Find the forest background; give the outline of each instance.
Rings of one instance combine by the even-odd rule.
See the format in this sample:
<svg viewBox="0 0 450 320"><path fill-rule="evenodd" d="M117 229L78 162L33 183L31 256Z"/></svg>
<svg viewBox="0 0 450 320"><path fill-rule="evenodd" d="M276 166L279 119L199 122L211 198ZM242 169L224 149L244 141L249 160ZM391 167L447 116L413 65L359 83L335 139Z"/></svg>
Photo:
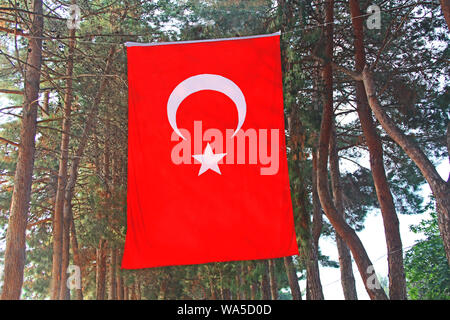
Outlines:
<svg viewBox="0 0 450 320"><path fill-rule="evenodd" d="M450 207L449 160L450 139L449 110L449 48L450 4L448 0L420 1L412 0L386 1L188 0L181 1L95 0L40 0L24 1L0 0L0 282L2 299L100 299L123 300L154 299L366 299L450 299ZM285 114L292 198L300 256L277 259L156 268L134 271L120 270L120 263L126 229L127 107L126 41L153 42L208 39L272 33L281 30L281 41Z"/></svg>

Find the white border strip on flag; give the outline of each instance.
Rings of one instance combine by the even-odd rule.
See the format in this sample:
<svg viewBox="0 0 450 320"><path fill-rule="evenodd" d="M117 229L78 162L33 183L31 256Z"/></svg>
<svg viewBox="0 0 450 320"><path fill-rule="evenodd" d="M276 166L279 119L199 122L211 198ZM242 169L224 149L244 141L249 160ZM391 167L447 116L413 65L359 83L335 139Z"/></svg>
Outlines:
<svg viewBox="0 0 450 320"><path fill-rule="evenodd" d="M254 38L269 37L274 36L281 35L281 31L280 31L270 34L261 35L247 36L240 37L224 38L212 39L200 40L184 41L162 42L145 43L133 42L125 42L124 46L128 47L141 46L156 46L163 45L184 44L192 43L213 42L221 41L236 40L250 39Z"/></svg>

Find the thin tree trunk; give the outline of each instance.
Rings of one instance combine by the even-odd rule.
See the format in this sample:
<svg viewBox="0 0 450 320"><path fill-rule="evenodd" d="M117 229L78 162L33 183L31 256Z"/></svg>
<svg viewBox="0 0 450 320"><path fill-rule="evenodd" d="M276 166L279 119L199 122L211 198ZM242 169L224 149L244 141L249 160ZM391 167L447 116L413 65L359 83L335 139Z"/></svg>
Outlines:
<svg viewBox="0 0 450 320"><path fill-rule="evenodd" d="M64 201L64 210L63 214L64 218L63 223L62 251L61 258L61 275L60 279L61 281L60 285L59 300L70 300L70 290L67 284L68 275L67 273L69 264L70 256L70 238L72 223L73 222L72 215L72 209L71 204Z"/></svg>
<svg viewBox="0 0 450 320"><path fill-rule="evenodd" d="M261 292L262 296L261 299L264 300L270 300L271 293L270 291L269 272L269 265L268 260L262 260L263 270L261 278Z"/></svg>
<svg viewBox="0 0 450 320"><path fill-rule="evenodd" d="M124 296L123 300L129 300L129 288L128 286L124 286Z"/></svg>
<svg viewBox="0 0 450 320"><path fill-rule="evenodd" d="M80 288L76 290L76 299L79 300L83 300L82 283L83 277L82 279L83 270L81 262L81 258L80 256L77 238L75 226L75 224L73 220L73 216L72 215L71 224L71 238L72 246L73 258L74 264L80 268Z"/></svg>
<svg viewBox="0 0 450 320"><path fill-rule="evenodd" d="M341 282L345 299L348 300L357 300L357 295L354 277L352 267L352 263L350 251L345 243L339 235L335 232L336 241L339 257L339 262L341 278ZM333 124L330 142L330 171L334 203L338 212L345 220L345 213L342 200L342 192L340 180L339 158L337 148L337 141L335 125L333 122Z"/></svg>
<svg viewBox="0 0 450 320"><path fill-rule="evenodd" d="M116 255L117 256L116 263L117 263L116 268L116 273L117 281L116 279L117 287L117 299L120 300L124 300L124 293L123 278L121 274L120 273L120 257L121 257L119 249L115 249L117 250Z"/></svg>
<svg viewBox="0 0 450 320"><path fill-rule="evenodd" d="M65 190L67 182L68 160L71 121L71 114L73 95L72 80L74 61L75 42L76 28L70 30L69 35L69 44L66 73L67 77L66 84L66 89L64 99L64 105L61 140L60 147L60 155L56 197L53 224L53 249L52 272L52 287L51 298L54 300L58 299L65 300L70 299L70 290L66 287L67 277L67 270L69 263L70 237L70 227L71 229L70 217L64 216ZM72 0L71 3L76 5L76 0Z"/></svg>
<svg viewBox="0 0 450 320"><path fill-rule="evenodd" d="M115 248L111 246L110 251L110 258L109 279L109 300L117 300L117 296L116 279L117 278L116 274L117 258L116 254L117 252Z"/></svg>
<svg viewBox="0 0 450 320"><path fill-rule="evenodd" d="M36 126L39 91L41 64L42 60L43 8L42 0L33 0L33 9L34 13L30 33L33 38L29 38L27 63L26 67L24 83L24 92L23 113L20 134L20 143L14 181L14 188L11 203L6 240L6 249L4 259L4 269L3 288L1 298L2 300L13 299L20 299L23 282L23 275L25 262L26 242L26 230L31 194L32 176L34 164Z"/></svg>
<svg viewBox="0 0 450 320"><path fill-rule="evenodd" d="M159 294L158 296L158 300L165 300L166 296L167 289L168 285L168 281L169 282L167 278L164 278L161 283L160 288Z"/></svg>
<svg viewBox="0 0 450 320"><path fill-rule="evenodd" d="M313 214L313 220L311 224L311 215L308 211L307 205L308 201L308 197L306 187L300 184L297 188L296 193L297 193L296 202L299 214L299 219L301 246L302 257L306 266L307 285L306 290L306 298L314 300L323 300L323 295L320 277L318 259L318 250L316 244L320 236L321 224L321 213L317 214L317 209ZM304 175L299 165L300 176Z"/></svg>
<svg viewBox="0 0 450 320"><path fill-rule="evenodd" d="M100 239L98 249L97 247L96 268L96 300L105 300L106 286L106 265L107 245L107 241L104 239Z"/></svg>
<svg viewBox="0 0 450 320"><path fill-rule="evenodd" d="M362 77L369 105L378 121L386 132L405 152L417 166L428 183L436 200L436 206L438 214L438 223L448 262L450 263L450 187L449 183L443 180L432 163L416 143L406 135L397 127L395 123L385 112L381 106L376 96L376 88L372 74L366 66L362 73Z"/></svg>
<svg viewBox="0 0 450 320"><path fill-rule="evenodd" d="M320 277L318 259L318 251L315 245L311 242L309 247L309 251L307 259L307 300L322 300L324 299L321 282L320 281Z"/></svg>
<svg viewBox="0 0 450 320"><path fill-rule="evenodd" d="M137 300L136 289L136 281L134 280L131 286L131 293L130 300Z"/></svg>
<svg viewBox="0 0 450 320"><path fill-rule="evenodd" d="M391 299L400 300L406 299L406 283L403 264L403 256L402 243L399 228L399 223L393 199L387 179L383 163L383 153L381 141L376 131L368 104L363 82L358 80L356 83L356 95L357 109L366 142L369 149L370 161L373 179L383 219L388 255L389 277L389 293ZM364 18L361 13L359 2L358 0L350 0L350 8L354 33L355 59L356 72L362 72L366 62L365 56L363 26Z"/></svg>
<svg viewBox="0 0 450 320"><path fill-rule="evenodd" d="M136 280L136 298L137 300L141 300L142 296L141 295L141 288L140 277L138 276Z"/></svg>
<svg viewBox="0 0 450 320"><path fill-rule="evenodd" d="M247 300L248 298L248 288L247 281L244 275L245 275L245 269L244 262L241 262L239 265L239 269L242 276L240 276L240 281L241 281L240 285L241 291L241 299L243 300Z"/></svg>
<svg viewBox="0 0 450 320"><path fill-rule="evenodd" d="M381 299L386 300L387 296L380 286L373 266L359 238L354 230L349 226L341 215L337 211L333 203L329 192L327 167L328 159L328 151L331 131L333 112L333 89L332 68L331 64L333 49L333 31L334 1L330 0L325 2L326 10L326 51L328 62L324 67L322 74L325 86L324 103L320 134L318 156L318 193L322 207L334 228L347 244L352 252L367 291L371 299ZM373 271L370 274L369 270Z"/></svg>
<svg viewBox="0 0 450 320"><path fill-rule="evenodd" d="M236 271L235 280L235 285L236 291L235 289L236 296L236 300L241 300L241 283L240 274L237 269Z"/></svg>
<svg viewBox="0 0 450 320"><path fill-rule="evenodd" d="M272 300L278 300L278 289L275 271L275 261L274 259L270 259L269 262L269 274L270 282L271 296Z"/></svg>
<svg viewBox="0 0 450 320"><path fill-rule="evenodd" d="M288 278L289 285L291 290L291 293L293 300L302 300L301 292L295 267L292 260L292 256L288 256L283 258L287 276Z"/></svg>
<svg viewBox="0 0 450 320"><path fill-rule="evenodd" d="M256 300L257 296L257 282L253 279L254 277L254 268L253 263L251 260L247 268L248 274L252 279L251 281L250 279L250 294L251 300Z"/></svg>
<svg viewBox="0 0 450 320"><path fill-rule="evenodd" d="M65 201L70 205L72 200L75 186L78 175L78 168L90 135L94 129L96 124L98 107L101 102L103 95L105 89L108 83L108 77L103 77L101 81L95 97L90 111L87 117L87 121L85 126L83 132L82 136L78 144L78 148L75 153L69 172L69 177L66 188L66 192ZM108 57L106 63L104 74L108 74L110 71L116 47L112 46L109 52ZM69 207L67 204L65 207Z"/></svg>
<svg viewBox="0 0 450 320"><path fill-rule="evenodd" d="M100 103L105 89L108 82L108 77L103 77L101 80L100 85L94 100L91 110L88 115L88 119L85 126L84 130L70 168L69 171L68 178L65 190L63 218L66 220L66 226L71 224L69 224L72 219L71 212L71 205L75 186L78 175L78 168L90 135L95 126L97 115L98 106ZM59 265L60 275L56 282L60 283L55 285L55 281L52 281L52 299L56 289L61 287L61 267L63 266L58 263L58 258L54 258L53 267L56 269ZM108 74L110 71L116 47L112 46L109 52L105 69L105 74ZM64 228L63 230L66 237L69 229ZM66 256L64 260L68 262L67 251L65 251ZM62 264L62 251L61 251L60 260ZM57 275L58 273L54 271L52 275ZM67 237L66 242L67 244Z"/></svg>
<svg viewBox="0 0 450 320"><path fill-rule="evenodd" d="M313 215L312 226L308 223L309 234L307 251L307 266L306 264L307 272L307 300L323 300L324 298L320 277L318 258L318 244L321 232L323 222L319 199L317 193L317 183L316 179L317 165L316 167L317 157L316 152L313 152L313 175L312 179L313 185L312 191L313 209Z"/></svg>
<svg viewBox="0 0 450 320"><path fill-rule="evenodd" d="M216 291L212 277L209 277L209 283L211 298L211 300L217 300L217 296Z"/></svg>
<svg viewBox="0 0 450 320"><path fill-rule="evenodd" d="M226 300L230 300L232 299L231 290L228 288L223 288L223 299Z"/></svg>

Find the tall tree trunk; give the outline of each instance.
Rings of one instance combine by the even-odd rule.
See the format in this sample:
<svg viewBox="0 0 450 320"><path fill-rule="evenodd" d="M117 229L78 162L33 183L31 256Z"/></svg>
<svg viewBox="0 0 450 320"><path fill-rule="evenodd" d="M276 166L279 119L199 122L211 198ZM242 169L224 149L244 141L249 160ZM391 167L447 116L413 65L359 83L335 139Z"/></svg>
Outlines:
<svg viewBox="0 0 450 320"><path fill-rule="evenodd" d="M323 300L324 298L321 284L320 279L318 259L318 253L316 248L314 244L309 245L309 252L307 260L307 267L306 265L307 271L307 300Z"/></svg>
<svg viewBox="0 0 450 320"><path fill-rule="evenodd" d="M240 274L237 269L236 271L235 278L235 289L236 287L235 294L236 300L240 300L242 299L241 294L241 279Z"/></svg>
<svg viewBox="0 0 450 320"><path fill-rule="evenodd" d="M136 280L134 280L131 286L131 293L130 300L137 300L136 287Z"/></svg>
<svg viewBox="0 0 450 320"><path fill-rule="evenodd" d="M117 300L117 296L116 279L117 278L116 274L117 258L116 253L116 249L112 246L111 245L110 252L110 258L109 279L109 300Z"/></svg>
<svg viewBox="0 0 450 320"><path fill-rule="evenodd" d="M358 80L356 83L356 97L357 109L366 142L369 149L370 161L373 179L383 219L388 255L389 277L389 293L391 299L402 300L406 299L406 283L403 262L403 254L402 245L399 228L399 223L393 199L385 173L382 147L380 139L376 131L368 104L363 82ZM356 72L362 72L366 62L365 56L363 26L364 18L361 13L359 2L358 0L350 0L350 8L354 33L355 59Z"/></svg>
<svg viewBox="0 0 450 320"><path fill-rule="evenodd" d="M245 268L244 262L241 262L239 265L239 271L241 275L240 277L241 299L243 300L247 300L248 298L248 287L246 277L243 275L245 275L245 271L244 266Z"/></svg>
<svg viewBox="0 0 450 320"><path fill-rule="evenodd" d="M63 211L63 215L65 223L65 227L60 231L64 233L60 235L65 241L65 246L67 249L68 243L67 232L70 232L70 227L68 230L66 227L71 225L72 218L71 206L74 190L78 175L78 171L79 165L90 135L95 127L97 117L98 105L100 104L103 94L108 82L108 77L102 77L98 90L94 99L92 107L88 115L86 124L82 136L80 140L71 165L69 171L67 183L65 187L65 191ZM62 250L58 259L53 256L53 273L54 277L58 274L55 270L59 265L60 274L59 278L56 280L57 284L52 280L52 298L57 299L58 297L53 294L60 291L54 291L61 287L61 272L66 271L67 270L62 270ZM109 52L105 68L105 74L109 74L111 67L115 51L115 46L112 46ZM63 251L65 255L64 260L66 264L69 261L68 250ZM62 240L57 249L58 251L61 244L61 251L62 249ZM59 258L59 260L61 264L57 263Z"/></svg>
<svg viewBox="0 0 450 320"><path fill-rule="evenodd" d="M209 280L209 284L210 290L211 300L217 300L217 294L213 279L210 275Z"/></svg>
<svg viewBox="0 0 450 320"><path fill-rule="evenodd" d="M124 295L123 300L129 300L129 288L128 286L124 286ZM164 299L159 299L162 300ZM160 293L161 295L161 292Z"/></svg>
<svg viewBox="0 0 450 320"><path fill-rule="evenodd" d="M428 183L436 200L436 207L438 214L438 223L448 262L450 263L450 183L443 180L432 163L418 145L398 128L395 123L385 112L381 106L376 96L376 88L372 74L366 66L362 73L362 77L369 105L378 121L386 132L405 152L417 166Z"/></svg>
<svg viewBox="0 0 450 320"><path fill-rule="evenodd" d="M257 282L253 279L251 280L250 281L250 294L251 300L256 300L257 296ZM248 274L251 278L254 278L254 268L253 261L249 261L248 270L247 268Z"/></svg>
<svg viewBox="0 0 450 320"><path fill-rule="evenodd" d="M107 245L107 241L104 239L100 239L98 249L97 247L96 268L96 300L105 300L106 286L106 267Z"/></svg>
<svg viewBox="0 0 450 320"><path fill-rule="evenodd" d="M117 299L120 300L124 300L124 292L123 277L120 273L120 257L121 257L119 249L115 249L117 250L116 255L117 256L116 263L117 263L116 268L116 273L117 281L116 279L117 293Z"/></svg>
<svg viewBox="0 0 450 320"><path fill-rule="evenodd" d="M79 300L83 300L82 283L83 265L82 267L78 244L75 226L73 219L71 219L71 238L73 257L74 264L80 268L80 288L76 290L76 299Z"/></svg>
<svg viewBox="0 0 450 320"><path fill-rule="evenodd" d="M447 24L447 26L450 32L450 0L440 0L441 5L441 9Z"/></svg>
<svg viewBox="0 0 450 320"><path fill-rule="evenodd" d="M225 288L224 286L223 279L223 275L222 270L219 270L220 287L220 298L221 300L225 300L226 298Z"/></svg>
<svg viewBox="0 0 450 320"><path fill-rule="evenodd" d="M31 38L29 38L27 63L26 67L24 83L24 90L23 113L20 134L20 143L14 181L14 188L11 203L6 240L6 249L4 259L4 270L3 287L1 299L20 299L23 282L23 275L25 262L26 240L26 230L31 194L32 177L34 164L36 126L39 92L41 64L42 60L43 8L42 0L33 0L33 7L34 14L30 31Z"/></svg>
<svg viewBox="0 0 450 320"><path fill-rule="evenodd" d="M348 300L357 300L357 295L354 277L352 267L352 263L350 251L345 243L340 236L336 232L335 236L339 257L339 262L341 278L341 282L345 299ZM336 209L345 220L345 213L342 200L342 192L340 180L339 158L337 148L337 141L335 125L333 122L332 126L332 130L330 142L330 173L332 186L333 198Z"/></svg>
<svg viewBox="0 0 450 320"><path fill-rule="evenodd" d="M262 260L263 270L261 278L261 292L262 296L261 299L264 300L270 300L271 293L270 291L269 272L269 265L268 260Z"/></svg>
<svg viewBox="0 0 450 320"><path fill-rule="evenodd" d="M70 217L64 216L65 190L67 182L68 162L69 145L71 121L71 113L73 96L72 79L74 62L75 40L76 28L70 30L69 35L69 42L66 72L66 76L67 74L64 104L61 141L60 146L60 155L56 197L54 214L53 219L53 249L52 272L52 288L51 297L54 301L55 299L68 300L70 297L70 290L66 287L67 277L67 270L69 263L70 237L70 230L71 226ZM72 0L71 3L76 5L76 0Z"/></svg>
<svg viewBox="0 0 450 320"><path fill-rule="evenodd" d="M169 281L169 280L166 275L166 277L163 278L165 279L162 279L159 292L158 299L159 300L165 300L166 296L167 289Z"/></svg>
<svg viewBox="0 0 450 320"><path fill-rule="evenodd" d="M269 274L270 282L271 296L272 300L278 300L278 289L275 271L275 261L274 259L270 259L269 262Z"/></svg>
<svg viewBox="0 0 450 320"><path fill-rule="evenodd" d="M317 167L315 164L317 160L316 152L313 152L313 175L312 179L313 185L312 191L313 209L312 226L308 224L309 234L307 251L307 263L306 267L307 271L307 300L322 300L324 299L322 287L320 279L318 256L318 244L321 232L323 222L319 199L317 193L317 181L316 177Z"/></svg>
<svg viewBox="0 0 450 320"><path fill-rule="evenodd" d="M231 300L232 298L231 294L231 290L228 288L224 288L222 289L223 291L223 300Z"/></svg>
<svg viewBox="0 0 450 320"><path fill-rule="evenodd" d="M283 258L290 289L293 300L302 300L301 292L295 267L292 260L292 256L288 256Z"/></svg>
<svg viewBox="0 0 450 320"><path fill-rule="evenodd" d="M142 296L141 295L141 286L140 277L138 276L135 283L136 285L136 300L141 300Z"/></svg>
<svg viewBox="0 0 450 320"><path fill-rule="evenodd" d="M326 53L328 62L324 67L322 73L323 79L325 86L323 111L319 141L318 160L318 192L320 201L323 209L334 228L347 244L351 250L368 293L371 299L381 299L386 300L387 296L380 286L373 266L359 238L354 230L349 226L341 215L337 211L333 203L329 192L327 167L328 159L328 151L332 124L333 110L333 88L332 69L331 65L333 49L333 35L334 1L330 0L325 3L326 20Z"/></svg>

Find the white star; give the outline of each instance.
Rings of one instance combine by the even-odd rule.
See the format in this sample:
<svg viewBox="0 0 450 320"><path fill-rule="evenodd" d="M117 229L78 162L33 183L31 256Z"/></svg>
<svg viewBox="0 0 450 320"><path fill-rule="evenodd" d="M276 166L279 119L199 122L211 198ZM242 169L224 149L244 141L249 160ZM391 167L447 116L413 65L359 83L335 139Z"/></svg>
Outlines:
<svg viewBox="0 0 450 320"><path fill-rule="evenodd" d="M194 158L202 164L198 174L199 176L205 172L206 171L210 169L214 171L219 174L221 174L220 170L218 166L218 162L226 155L226 153L214 154L211 147L209 143L208 143L203 154L193 155L192 157Z"/></svg>

